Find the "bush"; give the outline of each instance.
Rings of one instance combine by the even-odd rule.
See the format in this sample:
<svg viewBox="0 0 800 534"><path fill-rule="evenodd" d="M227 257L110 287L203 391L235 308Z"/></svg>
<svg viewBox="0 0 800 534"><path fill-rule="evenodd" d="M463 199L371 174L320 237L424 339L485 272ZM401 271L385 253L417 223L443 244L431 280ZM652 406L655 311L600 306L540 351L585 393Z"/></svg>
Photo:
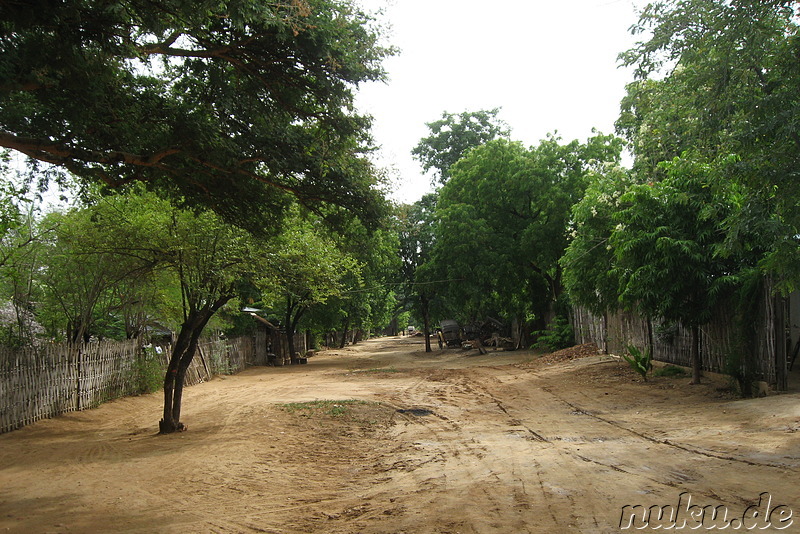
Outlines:
<svg viewBox="0 0 800 534"><path fill-rule="evenodd" d="M760 379L756 366L755 358L746 356L741 351L733 351L727 355L726 362L726 373L730 378L732 388L736 391L739 396L746 398L752 398L757 391L756 382Z"/></svg>
<svg viewBox="0 0 800 534"><path fill-rule="evenodd" d="M645 381L647 381L647 374L652 367L652 357L649 349L643 352L634 346L630 345L627 347L629 354L621 356L626 360L633 370L640 374Z"/></svg>
<svg viewBox="0 0 800 534"><path fill-rule="evenodd" d="M136 360L133 367L133 371L136 382L136 393L141 394L145 394L152 393L159 390L163 385L164 381L165 365L160 354L157 353L155 347L147 347Z"/></svg>
<svg viewBox="0 0 800 534"><path fill-rule="evenodd" d="M566 348L574 345L574 333L573 328L569 321L563 316L556 316L550 323L547 329L533 332L534 336L536 336L537 340L533 347L547 350L552 352Z"/></svg>
<svg viewBox="0 0 800 534"><path fill-rule="evenodd" d="M682 377L688 374L686 370L680 367L672 365L669 365L656 369L653 373L654 376L663 377Z"/></svg>

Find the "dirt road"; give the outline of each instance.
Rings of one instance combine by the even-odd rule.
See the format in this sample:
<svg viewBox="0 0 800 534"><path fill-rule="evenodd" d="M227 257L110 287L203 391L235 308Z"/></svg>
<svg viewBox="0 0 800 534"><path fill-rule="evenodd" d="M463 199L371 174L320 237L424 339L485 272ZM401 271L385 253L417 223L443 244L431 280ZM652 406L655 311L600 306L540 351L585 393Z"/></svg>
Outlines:
<svg viewBox="0 0 800 534"><path fill-rule="evenodd" d="M645 384L612 357L596 355L567 361L520 352L501 352L480 356L454 349L424 354L420 338L385 338L314 356L305 367L259 368L190 388L184 396L186 433L156 436L161 400L158 394L112 402L97 409L47 420L0 437L0 532L79 532L458 533L621 532L621 526L640 526L649 506L666 512L660 523L655 512L647 524L689 528L770 526L800 533L800 433L800 394L786 394L751 400L733 400L719 390L725 382L710 378L701 386L688 386L689 378L658 378Z"/></svg>

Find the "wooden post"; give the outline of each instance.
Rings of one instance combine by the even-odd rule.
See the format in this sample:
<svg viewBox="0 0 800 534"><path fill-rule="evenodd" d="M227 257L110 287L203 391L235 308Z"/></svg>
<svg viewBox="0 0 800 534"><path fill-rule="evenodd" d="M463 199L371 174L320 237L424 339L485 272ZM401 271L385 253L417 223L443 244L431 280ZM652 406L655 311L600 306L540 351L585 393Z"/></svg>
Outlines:
<svg viewBox="0 0 800 534"><path fill-rule="evenodd" d="M200 358L206 373L206 380L210 380L212 376L207 364L203 351L201 344L198 343L197 348Z"/></svg>
<svg viewBox="0 0 800 534"><path fill-rule="evenodd" d="M785 308L788 299L776 294L775 299L775 367L776 389L782 391L786 390L788 385L788 361L786 317ZM761 379L769 382L769 377L766 376Z"/></svg>
<svg viewBox="0 0 800 534"><path fill-rule="evenodd" d="M78 346L76 357L76 399L75 406L77 411L80 411L82 409L81 404L81 379L82 367L81 369L82 344Z"/></svg>

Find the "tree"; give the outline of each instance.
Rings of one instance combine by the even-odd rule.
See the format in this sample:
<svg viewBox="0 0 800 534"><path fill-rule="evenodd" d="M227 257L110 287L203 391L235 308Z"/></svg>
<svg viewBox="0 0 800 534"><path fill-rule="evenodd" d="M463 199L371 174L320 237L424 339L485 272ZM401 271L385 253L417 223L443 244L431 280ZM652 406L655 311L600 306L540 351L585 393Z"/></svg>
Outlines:
<svg viewBox="0 0 800 534"><path fill-rule="evenodd" d="M368 147L369 119L353 112L353 90L359 83L383 78L381 60L392 51L378 45L378 34L367 16L346 0L244 1L240 2L123 0L115 3L77 2L5 2L0 5L0 145L28 155L34 172L42 161L77 176L85 183L100 183L115 189L135 181L145 181L170 193L173 200L204 206L251 230L259 230L278 218L291 195L314 209L326 203L358 212L368 219L377 217L381 204L371 168L361 153Z"/></svg>
<svg viewBox="0 0 800 534"><path fill-rule="evenodd" d="M103 199L100 206L110 206L101 213L95 213L94 219L108 231L108 239L99 243L117 256L135 259L152 268L167 269L174 273L180 286L181 299L183 304L183 317L167 368L164 383L164 411L159 426L160 433L169 433L185 429L185 425L180 421L185 374L196 352L199 339L205 327L216 313L236 296L242 279L252 276L256 267L264 267L266 246L241 229L225 222L212 212L180 209L153 194L130 194Z"/></svg>
<svg viewBox="0 0 800 534"><path fill-rule="evenodd" d="M442 119L426 124L431 134L427 137L422 139L412 151L412 155L421 162L424 172L434 170L436 175L433 181L443 185L450 179L452 166L467 153L469 149L476 147L497 138L507 138L509 134L508 126L502 121L497 118L499 107L492 110L482 110L474 112L465 112L458 114L443 112Z"/></svg>
<svg viewBox="0 0 800 534"><path fill-rule="evenodd" d="M699 327L709 322L720 299L729 294L738 284L737 276L743 266L737 259L719 254L726 236L719 226L730 216L732 205L714 172L717 165L687 155L664 164L666 177L659 182L631 186L619 199L619 210L613 217L617 223L609 239L614 255L613 272L619 282L619 302L627 308L640 310L647 318L657 317L669 322L679 322L692 331L691 358L694 384L700 384Z"/></svg>
<svg viewBox="0 0 800 534"><path fill-rule="evenodd" d="M108 201L82 208L74 208L64 213L54 212L47 215L40 224L42 229L53 228L42 253L47 256L36 278L44 293L42 297L43 313L64 318L65 324L61 325L69 341L76 343L86 342L95 332L94 327L98 317L108 317L111 309L116 305L116 291L124 285L139 282L151 272L156 260L120 254L116 245L111 245L117 236L107 222L120 214L115 211L109 214L107 210L116 210L117 204L113 198ZM121 226L117 222L113 228Z"/></svg>
<svg viewBox="0 0 800 534"><path fill-rule="evenodd" d="M620 198L635 183L627 170L617 165L611 165L590 174L590 183L583 197L572 207L568 246L559 262L562 267L564 285L572 303L585 307L595 314L600 315L615 311L619 308L619 284L614 267L614 253L609 239L616 225L615 215L621 209Z"/></svg>
<svg viewBox="0 0 800 534"><path fill-rule="evenodd" d="M727 252L725 224L736 210L735 187L719 178L731 161L708 162L688 153L682 157L660 164L662 180L636 184L623 169L613 168L596 176L586 195L573 209L573 239L561 261L565 269L565 282L573 301L600 315L621 308L638 311L649 320L658 319L668 323L680 323L692 332L691 357L694 383L700 383L699 327L710 321L719 304L729 298L741 284L742 275L752 271L757 253L733 255ZM743 236L745 246L754 244L752 236Z"/></svg>
<svg viewBox="0 0 800 534"><path fill-rule="evenodd" d="M796 60L800 45L797 1L769 0L758 2L701 0L671 1L649 4L634 31L650 34L648 38L621 56L624 64L636 66L639 80L631 86L620 125L634 144L637 168L657 169L658 161L669 161L687 149L710 161L736 153L737 164L724 166L726 180L740 184L752 200L741 205L758 207L771 222L783 224L783 230L771 233L773 240L761 266L778 277L785 291L800 283L800 273L796 268L800 254L800 243L795 237L800 229L800 188L795 178L800 170L800 88L800 63ZM762 220L744 217L730 217L729 233L752 233L763 227ZM742 228L746 222L753 222L757 228ZM652 172L648 179L660 178Z"/></svg>
<svg viewBox="0 0 800 534"><path fill-rule="evenodd" d="M180 419L185 374L195 354L200 336L211 317L237 295L238 282L245 276L251 275L258 262L258 246L249 235L237 228L223 222L211 212L194 213L186 211L172 210L170 223L164 228L167 247L161 250L163 262L178 273L184 304L184 319L177 337L167 369L164 386L164 413L159 425L160 433L169 433L186 428Z"/></svg>
<svg viewBox="0 0 800 534"><path fill-rule="evenodd" d="M267 264L262 267L264 271L258 274L256 285L261 287L269 308L281 315L286 333L289 353L292 363L297 363L294 340L300 322L311 307L324 303L327 299L341 294L344 289L344 279L359 275L359 265L354 259L341 251L323 235L324 230L317 221L304 218L294 209L292 219L286 222L284 231L275 239L270 242L272 252L268 253Z"/></svg>
<svg viewBox="0 0 800 534"><path fill-rule="evenodd" d="M43 329L34 314L34 303L39 297L36 279L42 268L43 252L43 244L55 230L53 226L37 221L38 204L26 196L24 191L9 181L0 185L0 301L4 302L2 323L3 345L35 345L39 334L43 334ZM7 172L0 165L0 172Z"/></svg>
<svg viewBox="0 0 800 534"><path fill-rule="evenodd" d="M442 279L460 281L449 285L449 298L469 320L483 319L486 315L496 314L509 320L535 317L540 320L553 319L562 291L561 268L558 262L566 247L572 205L582 196L588 182L587 177L593 168L620 161L621 139L598 134L582 144L577 141L562 145L559 138L551 137L529 149L516 142L496 140L472 150L452 168L452 178L441 190L436 212L437 230L432 261Z"/></svg>
<svg viewBox="0 0 800 534"><path fill-rule="evenodd" d="M88 332L94 315L91 310L103 299L117 306L125 306L126 300L116 300L143 276L156 276L167 271L178 285L182 309L179 330L166 371L164 383L164 411L159 426L161 434L185 429L180 419L185 375L196 351L199 338L205 327L216 313L237 295L240 280L253 275L256 266L264 269L266 247L245 231L225 222L211 211L181 209L155 194L136 187L123 194L95 198L91 204L63 215L52 215L63 219L54 253L50 255L47 270L63 263L63 268L48 274L54 286L63 287L56 295L68 318L72 318L72 338L78 341Z"/></svg>
<svg viewBox="0 0 800 534"><path fill-rule="evenodd" d="M350 338L354 343L377 328L383 328L390 322L396 301L394 290L398 277L397 273L400 262L397 252L399 246L397 236L387 222L379 229L370 229L357 220L353 220L339 231L326 234L326 239L335 244L338 252L352 259L356 268L342 271L341 286L343 291L331 296L323 305L315 307L313 317L309 324L320 333L342 332L338 342L342 348ZM352 331L352 337L347 333Z"/></svg>
<svg viewBox="0 0 800 534"><path fill-rule="evenodd" d="M358 278L350 274L346 292L340 297L349 325L354 331L353 342L357 341L370 333L373 329L385 327L389 322L396 301L394 291L399 279L398 273L402 259L398 256L399 242L397 234L389 228L388 222L381 229L371 230L356 221L338 239L338 247L355 259L359 266Z"/></svg>
<svg viewBox="0 0 800 534"><path fill-rule="evenodd" d="M412 204L398 207L397 218L401 264L402 287L404 306L412 309L422 321L426 352L431 352L430 338L431 306L438 295L436 284L436 273L426 266L430 259L434 244L435 226L434 215L439 194L432 193L423 196L420 200Z"/></svg>

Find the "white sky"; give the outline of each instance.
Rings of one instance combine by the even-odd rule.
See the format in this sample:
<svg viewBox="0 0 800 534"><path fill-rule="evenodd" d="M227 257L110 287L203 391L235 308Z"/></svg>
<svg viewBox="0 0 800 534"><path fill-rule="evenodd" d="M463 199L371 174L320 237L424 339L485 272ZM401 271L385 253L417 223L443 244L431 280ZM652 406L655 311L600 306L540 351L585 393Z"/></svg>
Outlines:
<svg viewBox="0 0 800 534"><path fill-rule="evenodd" d="M395 176L395 202L414 202L431 189L429 179L409 152L429 132L425 124L440 119L443 112L456 113L501 107L499 117L511 126L511 138L534 146L550 132L557 131L566 141L589 138L593 126L605 133L612 133L626 83L634 80L631 71L618 68L617 55L632 46L637 39L628 30L638 19L635 7L647 4L640 0L358 0L367 12L385 9L378 19L388 24L387 41L402 50L384 63L390 79L386 84L372 83L361 86L356 100L360 110L375 117L373 133L381 150L375 162Z"/></svg>

